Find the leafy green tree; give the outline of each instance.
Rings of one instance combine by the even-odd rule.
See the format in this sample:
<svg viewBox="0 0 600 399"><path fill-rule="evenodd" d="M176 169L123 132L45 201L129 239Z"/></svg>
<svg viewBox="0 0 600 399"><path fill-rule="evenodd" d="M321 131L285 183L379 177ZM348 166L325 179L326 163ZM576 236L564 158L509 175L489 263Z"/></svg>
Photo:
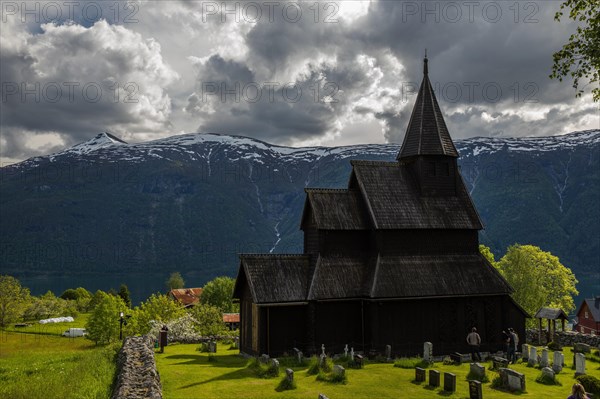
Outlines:
<svg viewBox="0 0 600 399"><path fill-rule="evenodd" d="M97 304L99 304L102 299L103 299L105 294L107 294L107 293L101 290L97 290L92 296L88 305L88 310L93 310Z"/></svg>
<svg viewBox="0 0 600 399"><path fill-rule="evenodd" d="M600 101L600 88L598 87L600 66L600 2L596 0L567 0L562 4L560 9L555 15L555 20L560 21L564 14L565 9L570 9L569 18L580 23L575 33L570 36L569 40L560 51L553 54L554 65L550 77L561 81L565 77L570 76L573 80L573 87L577 90L576 97L580 97L584 91L580 86L580 79L588 79L593 88L592 92L594 101Z"/></svg>
<svg viewBox="0 0 600 399"><path fill-rule="evenodd" d="M92 295L89 291L82 287L79 287L75 289L70 288L66 290L61 294L59 298L68 301L70 301L67 306L69 308L74 308L78 312L84 312L88 311L88 308Z"/></svg>
<svg viewBox="0 0 600 399"><path fill-rule="evenodd" d="M120 296L128 307L132 307L131 306L130 292L126 284L121 284L118 292L118 296Z"/></svg>
<svg viewBox="0 0 600 399"><path fill-rule="evenodd" d="M189 314L196 320L196 329L199 334L205 336L217 335L221 333L225 330L225 325L223 322L222 313L220 309L215 306L204 304L200 304L188 309Z"/></svg>
<svg viewBox="0 0 600 399"><path fill-rule="evenodd" d="M148 299L133 310L131 319L127 331L133 334L146 334L152 328L152 321L160 323L165 323L179 318L185 315L185 310L180 304L170 299L166 295L158 294L153 294Z"/></svg>
<svg viewBox="0 0 600 399"><path fill-rule="evenodd" d="M490 248L482 244L479 245L479 250L482 255L486 258L491 265L495 265L496 261L495 262L495 257Z"/></svg>
<svg viewBox="0 0 600 399"><path fill-rule="evenodd" d="M0 327L4 327L13 322L18 320L23 314L30 299L29 289L22 287L21 286L20 282L14 277L7 275L0 275Z"/></svg>
<svg viewBox="0 0 600 399"><path fill-rule="evenodd" d="M239 311L239 305L233 303L233 299L232 296L235 283L235 279L228 277L217 277L206 284L203 289L200 300L202 304L207 304L218 307L221 311L226 313L237 312Z"/></svg>
<svg viewBox="0 0 600 399"><path fill-rule="evenodd" d="M561 308L567 313L575 308L573 296L578 294L576 287L577 280L571 270L560 263L559 258L548 252L542 251L538 246L516 244L509 247L506 254L494 265L511 285L515 291L512 295L514 300L532 316L543 306ZM527 322L534 323L534 319Z"/></svg>
<svg viewBox="0 0 600 399"><path fill-rule="evenodd" d="M88 334L85 336L97 344L107 344L118 339L119 335L119 316L120 312L126 312L128 309L121 297L110 295L101 291L97 291L99 300L90 315L85 327Z"/></svg>
<svg viewBox="0 0 600 399"><path fill-rule="evenodd" d="M185 287L185 283L184 280L179 272L173 272L169 277L166 282L166 287L167 285L168 290L183 288Z"/></svg>

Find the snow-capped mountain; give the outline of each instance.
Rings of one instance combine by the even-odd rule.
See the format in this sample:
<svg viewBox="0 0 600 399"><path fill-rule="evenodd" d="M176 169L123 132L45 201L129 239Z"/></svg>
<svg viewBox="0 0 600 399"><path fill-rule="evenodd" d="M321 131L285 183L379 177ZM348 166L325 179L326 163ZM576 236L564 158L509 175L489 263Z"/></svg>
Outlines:
<svg viewBox="0 0 600 399"><path fill-rule="evenodd" d="M0 267L4 272L23 276L43 274L68 277L68 286L76 286L73 275L91 275L98 282L118 272L133 291L138 284L141 296L162 289L164 278L156 276L180 270L194 286L220 274L232 275L237 269L237 254L241 252L302 252L302 236L299 226L305 187L346 187L351 159L394 160L400 145L365 145L294 148L274 145L251 138L216 134L185 134L142 143L127 143L107 133L102 133L90 140L55 154L34 158L0 169L0 242L3 247ZM585 282L595 278L600 289L600 265L600 169L599 164L600 130L590 130L561 136L526 138L482 137L456 141L462 174L486 227L480 238L499 256L513 243L532 243L555 254Z"/></svg>

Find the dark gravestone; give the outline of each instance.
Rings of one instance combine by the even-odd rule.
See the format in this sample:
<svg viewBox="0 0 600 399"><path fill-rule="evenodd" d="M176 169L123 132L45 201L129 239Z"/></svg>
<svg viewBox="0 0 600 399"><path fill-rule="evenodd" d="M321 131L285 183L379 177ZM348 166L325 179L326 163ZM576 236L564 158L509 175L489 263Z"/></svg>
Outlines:
<svg viewBox="0 0 600 399"><path fill-rule="evenodd" d="M429 386L434 387L439 387L440 385L440 372L436 370L429 370Z"/></svg>
<svg viewBox="0 0 600 399"><path fill-rule="evenodd" d="M452 354L451 353L450 357L454 364L459 364L459 366L462 362L462 358L460 353L456 352Z"/></svg>
<svg viewBox="0 0 600 399"><path fill-rule="evenodd" d="M497 370L500 368L504 368L508 367L509 362L508 359L507 359L500 357L495 356L493 357L492 358L492 365L493 363L492 369Z"/></svg>
<svg viewBox="0 0 600 399"><path fill-rule="evenodd" d="M426 379L426 374L425 369L418 367L416 368L415 369L415 381L418 382L424 382Z"/></svg>
<svg viewBox="0 0 600 399"><path fill-rule="evenodd" d="M444 375L444 391L449 392L455 392L456 390L456 375L452 373L445 372Z"/></svg>
<svg viewBox="0 0 600 399"><path fill-rule="evenodd" d="M354 358L355 363L357 368L362 368L363 366L363 356L361 355L355 355Z"/></svg>
<svg viewBox="0 0 600 399"><path fill-rule="evenodd" d="M471 380L470 382L469 380L469 399L481 399L483 398L482 391L482 386L481 382L475 380Z"/></svg>

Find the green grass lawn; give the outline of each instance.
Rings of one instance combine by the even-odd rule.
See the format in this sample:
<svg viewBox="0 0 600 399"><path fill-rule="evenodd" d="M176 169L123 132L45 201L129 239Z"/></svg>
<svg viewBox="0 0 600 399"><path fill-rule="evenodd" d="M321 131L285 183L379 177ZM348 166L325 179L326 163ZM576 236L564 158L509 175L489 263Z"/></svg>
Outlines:
<svg viewBox="0 0 600 399"><path fill-rule="evenodd" d="M85 324L89 317L90 313L83 313L78 315L73 322L56 323L40 324L35 321L28 322L29 326L25 327L14 327L14 325L7 326L5 329L6 332L11 332L32 334L55 335L61 335L62 333L70 328L85 328Z"/></svg>
<svg viewBox="0 0 600 399"><path fill-rule="evenodd" d="M52 325L43 325L0 331L0 398L20 399L85 398L109 398L116 369L115 359L116 347L96 347L94 343L82 337L68 338L59 335L70 327L83 327L86 319L81 317L72 323L59 323Z"/></svg>
<svg viewBox="0 0 600 399"><path fill-rule="evenodd" d="M451 395L443 392L441 387L433 389L423 384L413 383L415 369L404 369L396 368L391 364L368 364L361 370L347 369L348 383L344 385L317 381L314 375L310 376L306 374L306 368L294 368L297 389L292 391L276 392L276 388L284 374L283 366L279 377L270 379L259 379L247 368L248 360L241 357L233 350L227 350L228 346L219 345L219 350L210 362L207 354L196 351L198 345L173 345L165 348L165 354L156 353L156 357L165 399L184 398L242 399L247 398L307 399L317 398L319 393L327 395L330 399L365 398L438 398L442 397L461 398L468 398L468 384L466 380L470 365L454 366L437 363L432 367L442 372L451 372L457 375L457 392ZM536 383L535 379L540 375L540 370L531 368L522 364L510 365L513 369L526 374L527 393L513 394L492 389L489 383L484 384L483 395L486 399L518 397L541 398L566 398L570 393L570 389L574 381L574 371L570 369L572 360L570 349L565 349L567 365L557 377L563 386L549 386ZM600 378L599 363L587 361L587 373ZM490 381L498 374L488 371ZM490 364L484 363L489 370ZM443 374L441 380L443 387Z"/></svg>

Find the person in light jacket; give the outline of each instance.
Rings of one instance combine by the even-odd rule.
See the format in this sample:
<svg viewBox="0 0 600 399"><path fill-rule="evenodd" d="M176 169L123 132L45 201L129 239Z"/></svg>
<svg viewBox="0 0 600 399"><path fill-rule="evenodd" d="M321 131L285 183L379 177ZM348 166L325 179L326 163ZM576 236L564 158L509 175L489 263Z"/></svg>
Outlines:
<svg viewBox="0 0 600 399"><path fill-rule="evenodd" d="M467 343L470 349L471 355L473 361L481 361L481 356L479 352L479 348L481 344L481 338L479 334L478 335L477 330L474 326L471 331L466 338Z"/></svg>

